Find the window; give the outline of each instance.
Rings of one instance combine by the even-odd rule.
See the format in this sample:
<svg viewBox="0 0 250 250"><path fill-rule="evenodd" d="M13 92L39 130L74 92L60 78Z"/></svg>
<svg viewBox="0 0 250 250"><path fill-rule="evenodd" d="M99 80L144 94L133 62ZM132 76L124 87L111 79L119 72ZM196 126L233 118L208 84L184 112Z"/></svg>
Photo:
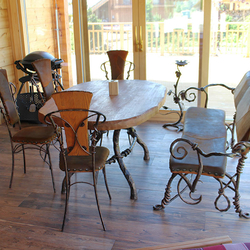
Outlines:
<svg viewBox="0 0 250 250"><path fill-rule="evenodd" d="M157 5L160 4L160 0L153 0L153 5Z"/></svg>
<svg viewBox="0 0 250 250"><path fill-rule="evenodd" d="M131 4L130 0L123 0L123 4L126 5L131 5Z"/></svg>

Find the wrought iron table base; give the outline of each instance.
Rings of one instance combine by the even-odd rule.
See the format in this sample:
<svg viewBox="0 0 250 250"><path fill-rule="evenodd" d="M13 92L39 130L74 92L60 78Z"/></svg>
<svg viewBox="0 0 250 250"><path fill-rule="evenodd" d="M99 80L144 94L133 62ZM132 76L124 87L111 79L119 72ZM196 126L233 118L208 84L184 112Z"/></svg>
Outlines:
<svg viewBox="0 0 250 250"><path fill-rule="evenodd" d="M137 131L133 128L128 128L127 131L128 135L130 135L133 139L132 144L131 142L130 147L125 150L121 152L120 151L119 141L120 133L121 130L114 130L113 139L113 141L114 155L105 162L110 164L113 163L117 161L121 170L125 177L130 187L131 194L130 195L130 199L136 200L137 198L137 192L135 184L133 179L131 175L124 164L123 157L127 157L131 152L136 143L138 143L143 148L144 152L144 160L149 160L150 158L148 149L146 145L140 138L136 132Z"/></svg>

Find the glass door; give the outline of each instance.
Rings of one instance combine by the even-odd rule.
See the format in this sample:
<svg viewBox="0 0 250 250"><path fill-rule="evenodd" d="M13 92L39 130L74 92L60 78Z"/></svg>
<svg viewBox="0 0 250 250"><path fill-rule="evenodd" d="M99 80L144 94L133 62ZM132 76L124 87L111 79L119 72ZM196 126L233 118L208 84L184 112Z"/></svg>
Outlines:
<svg viewBox="0 0 250 250"><path fill-rule="evenodd" d="M250 7L248 2L234 0L226 2L222 2L218 0L212 0L211 32L212 35L210 51L210 83L220 83L225 84L231 87L236 87L246 72L249 71L250 59ZM226 111L228 121L231 120L235 111L233 96L230 91L219 87L214 88L210 88L209 95L210 96L209 103L209 107L214 108L220 108Z"/></svg>
<svg viewBox="0 0 250 250"><path fill-rule="evenodd" d="M110 50L126 50L129 52L127 58L128 61L133 61L133 43L132 20L132 0L87 0L87 10L88 32L89 49L90 71L90 79L92 80L105 79L105 72L102 71L100 67L103 62L108 61L108 57L106 52ZM131 80L134 76L132 71L130 78Z"/></svg>
<svg viewBox="0 0 250 250"><path fill-rule="evenodd" d="M178 95L180 91L191 86L198 86L199 79L200 55L200 37L202 36L203 16L202 5L201 0L86 0L87 6L87 17L88 47L90 80L105 79L105 73L99 68L103 62L108 61L108 57L106 53L109 50L128 50L128 54L127 60L135 62L135 69L134 74L131 74L130 79L145 79L163 84L172 92L171 96L167 98L165 106L171 109L179 109L174 100L175 85L177 80L176 74L177 68L176 61L185 61L188 63L183 67L179 67L181 76L176 93ZM187 102L184 102L185 106L189 106ZM190 105L197 105L193 101Z"/></svg>
<svg viewBox="0 0 250 250"><path fill-rule="evenodd" d="M175 91L174 84L176 84L177 79L176 74L177 68L176 61L185 61L188 63L184 66L180 66L179 68L181 75L176 91L178 96L179 91L186 89L191 86L198 86L199 64L199 60L200 28L203 24L203 12L201 6L200 0L146 0L146 72L146 78L149 80L160 83L166 86L172 93L169 98L167 98L165 105L169 108L176 109L177 107L173 100ZM185 106L189 103L184 102ZM197 105L192 103L189 105Z"/></svg>

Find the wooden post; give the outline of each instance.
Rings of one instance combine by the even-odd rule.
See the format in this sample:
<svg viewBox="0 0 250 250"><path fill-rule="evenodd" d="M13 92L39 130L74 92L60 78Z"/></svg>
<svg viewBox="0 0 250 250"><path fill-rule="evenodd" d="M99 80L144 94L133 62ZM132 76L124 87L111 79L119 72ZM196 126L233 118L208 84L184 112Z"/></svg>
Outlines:
<svg viewBox="0 0 250 250"><path fill-rule="evenodd" d="M160 23L160 42L161 56L164 56L165 39L164 32L164 23L162 23L164 22Z"/></svg>
<svg viewBox="0 0 250 250"><path fill-rule="evenodd" d="M248 24L247 40L247 53L246 57L249 58L250 56L250 24Z"/></svg>
<svg viewBox="0 0 250 250"><path fill-rule="evenodd" d="M58 1L57 4L58 11L59 23L59 30L60 34L59 36L60 42L60 56L64 61L62 69L62 73L63 85L65 89L69 88L69 87L73 86L72 70L71 55L70 35L69 28L69 24L68 5L68 1L66 0L62 0L64 1Z"/></svg>
<svg viewBox="0 0 250 250"><path fill-rule="evenodd" d="M20 85L19 78L20 78L25 75L21 70L17 70L14 65L14 61L23 59L28 52L27 39L27 32L25 23L24 10L23 1L13 0L11 1L7 1L8 16L9 18L10 37L11 43L13 64L15 79L15 84L18 88L19 83ZM13 77L10 77L10 75L8 71L8 76L10 81L13 81Z"/></svg>

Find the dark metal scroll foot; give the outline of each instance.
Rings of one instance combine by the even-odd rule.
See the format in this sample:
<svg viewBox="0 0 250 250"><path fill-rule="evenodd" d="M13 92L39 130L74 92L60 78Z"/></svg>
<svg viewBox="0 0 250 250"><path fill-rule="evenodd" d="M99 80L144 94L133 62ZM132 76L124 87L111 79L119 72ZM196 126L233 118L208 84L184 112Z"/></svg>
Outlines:
<svg viewBox="0 0 250 250"><path fill-rule="evenodd" d="M159 204L154 206L153 205L153 210L160 211L158 210L163 210L165 207Z"/></svg>
<svg viewBox="0 0 250 250"><path fill-rule="evenodd" d="M250 219L250 214L248 213L240 213L239 216L240 217L247 219Z"/></svg>
<svg viewBox="0 0 250 250"><path fill-rule="evenodd" d="M239 217L247 219L250 219L250 214L248 213L244 213L240 207L240 197L239 190L240 178L242 171L243 173L243 168L245 164L245 161L247 158L246 154L248 153L250 146L249 142L245 143L239 142L234 146L233 151L234 152L240 151L241 152L241 156L238 162L236 173L236 181L234 182L235 190L234 202L233 203L235 207L235 212L239 214Z"/></svg>
<svg viewBox="0 0 250 250"><path fill-rule="evenodd" d="M239 197L235 197L233 198L235 201L233 203L235 207L235 212L238 213L240 218L250 219L250 215L249 213L245 213L241 210L239 202Z"/></svg>
<svg viewBox="0 0 250 250"><path fill-rule="evenodd" d="M171 127L169 126L176 128L177 130L177 132L179 132L183 131L183 124L181 123L173 124L175 123L166 123L168 124L164 124L163 127L164 128Z"/></svg>
<svg viewBox="0 0 250 250"><path fill-rule="evenodd" d="M181 121L183 117L183 112L181 104L179 98L177 98L176 100L175 98L175 103L178 104L180 111L180 113L179 113L175 111L173 111L167 114L167 115L173 113L177 114L179 117L177 121L173 123L165 123L163 126L163 128L172 127L177 128L177 132L179 132L183 130L183 123L182 125ZM164 106L163 108L168 109L168 108Z"/></svg>
<svg viewBox="0 0 250 250"><path fill-rule="evenodd" d="M177 198L175 197L171 199L171 184L173 180L177 175L176 173L173 173L168 181L168 182L165 189L164 197L161 201L161 204L156 204L158 205L153 206L153 210L160 211L158 210L163 210L165 207L165 205L169 204L172 200L173 199Z"/></svg>

